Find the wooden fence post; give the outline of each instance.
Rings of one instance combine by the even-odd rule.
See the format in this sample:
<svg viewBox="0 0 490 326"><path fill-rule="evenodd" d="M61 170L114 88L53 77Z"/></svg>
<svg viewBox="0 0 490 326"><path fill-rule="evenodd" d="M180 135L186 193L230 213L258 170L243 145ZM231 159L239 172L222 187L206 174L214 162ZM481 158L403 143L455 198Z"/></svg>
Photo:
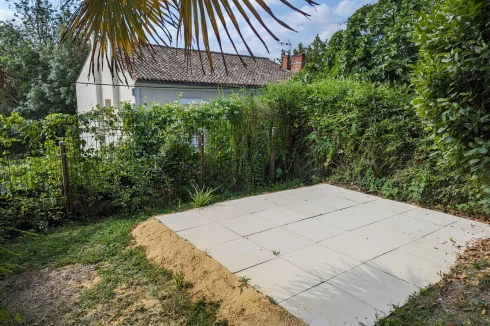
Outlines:
<svg viewBox="0 0 490 326"><path fill-rule="evenodd" d="M62 194L66 199L66 211L68 216L71 216L73 212L72 197L71 199L70 186L69 175L67 155L66 150L66 146L64 142L60 141L59 143L61 159L61 164L63 181L62 190Z"/></svg>
<svg viewBox="0 0 490 326"><path fill-rule="evenodd" d="M276 150L275 141L277 129L278 128L274 127L272 128L271 137L271 150L270 167L270 171L269 171L271 179L274 180L275 178L275 172L276 154Z"/></svg>
<svg viewBox="0 0 490 326"><path fill-rule="evenodd" d="M204 132L200 132L198 135L198 144L199 148L198 149L200 161L200 179L201 185L203 185L204 171Z"/></svg>

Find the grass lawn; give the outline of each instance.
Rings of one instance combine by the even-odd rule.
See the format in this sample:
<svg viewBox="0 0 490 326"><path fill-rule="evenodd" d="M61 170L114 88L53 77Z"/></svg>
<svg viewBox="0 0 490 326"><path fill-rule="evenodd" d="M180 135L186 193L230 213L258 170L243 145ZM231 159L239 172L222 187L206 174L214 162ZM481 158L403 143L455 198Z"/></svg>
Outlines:
<svg viewBox="0 0 490 326"><path fill-rule="evenodd" d="M217 320L216 313L219 303L202 301L192 302L187 287L179 275L149 262L143 249L132 247L131 232L138 223L158 214L168 213L192 208L192 204L183 205L179 204L165 210L148 210L142 213L124 214L83 223L62 226L48 232L15 239L4 247L16 255L0 250L0 259L2 266L10 265L13 273L0 282L3 292L8 294L8 301L0 295L0 299L7 303L12 313L20 313L24 325L72 325L76 324L163 325L227 325L227 321ZM227 193L214 196L214 201L221 201L261 193L265 191L279 191L299 185L298 180L245 193Z"/></svg>
<svg viewBox="0 0 490 326"><path fill-rule="evenodd" d="M115 324L128 325L142 324L217 325L226 325L225 321L218 322L215 315L216 303L192 302L186 290L171 272L150 263L141 248L132 248L130 232L139 222L154 215L150 213L139 214L109 218L84 225L65 226L50 232L27 238L19 239L8 245L8 249L16 253L15 257L5 252L0 255L0 260L9 262L14 268L16 275L9 277L4 284L4 291L10 294L14 293L13 300L22 300L15 307L19 309L25 325ZM31 306L27 307L25 303L29 303L31 298L23 296L17 298L15 293L21 293L22 286L33 286L37 289ZM51 284L52 293L45 293L47 284ZM81 291L73 290L74 286Z"/></svg>

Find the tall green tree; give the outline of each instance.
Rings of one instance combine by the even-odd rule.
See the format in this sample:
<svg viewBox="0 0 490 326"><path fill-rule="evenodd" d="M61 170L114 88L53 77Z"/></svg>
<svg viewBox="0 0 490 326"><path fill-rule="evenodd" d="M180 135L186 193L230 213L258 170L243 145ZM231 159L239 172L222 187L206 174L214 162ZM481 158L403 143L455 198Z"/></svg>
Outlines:
<svg viewBox="0 0 490 326"><path fill-rule="evenodd" d="M72 48L68 45L58 46L58 41L62 26L69 16L69 6L62 9L54 7L53 2L42 0L19 0L10 2L15 11L15 21L0 22L0 64L4 71L9 71L10 81L8 89L4 87L0 98L3 114L7 115L13 112L19 112L27 118L39 119L51 113L65 113L74 114L76 110L75 80L88 53L88 49Z"/></svg>
<svg viewBox="0 0 490 326"><path fill-rule="evenodd" d="M444 0L441 4L437 4L428 12L422 11L415 25L414 42L420 49L419 57L413 73L413 82L418 96L413 102L420 116L424 119L428 126L434 141L434 147L443 153L447 162L455 162L461 171L471 171L475 180L480 181L488 195L486 201L490 205L490 3L486 0Z"/></svg>

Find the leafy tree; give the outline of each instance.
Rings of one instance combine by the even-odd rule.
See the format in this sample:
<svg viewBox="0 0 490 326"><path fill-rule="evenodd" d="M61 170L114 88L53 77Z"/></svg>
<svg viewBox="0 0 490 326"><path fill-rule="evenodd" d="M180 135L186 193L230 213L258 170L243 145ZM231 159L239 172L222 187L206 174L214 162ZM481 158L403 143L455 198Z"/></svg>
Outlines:
<svg viewBox="0 0 490 326"><path fill-rule="evenodd" d="M307 62L317 65L316 69L307 69L322 76L337 77L345 77L352 76L358 79L383 82L402 83L408 84L410 80L410 65L417 61L418 47L412 41L414 16L416 12L424 8L429 8L429 4L440 0L381 0L377 3L364 6L357 10L348 20L345 30L336 32L328 42L324 42L317 36L313 42L307 48Z"/></svg>
<svg viewBox="0 0 490 326"><path fill-rule="evenodd" d="M57 46L61 25L67 16L67 9L57 11L49 1L34 1L20 0L11 3L16 9L16 19L21 22L0 22L0 65L5 70L10 71L10 80L15 80L15 83L10 83L8 88L2 87L1 97L3 113L20 112L24 117L38 119L51 113L67 113L72 114L76 112L75 81L87 54L87 50L66 46Z"/></svg>
<svg viewBox="0 0 490 326"><path fill-rule="evenodd" d="M435 5L430 12L421 12L420 17L415 24L414 41L420 48L419 58L413 73L413 80L418 96L413 102L419 114L427 123L437 148L446 156L446 162L455 161L461 170L471 170L475 179L480 181L488 195L486 202L490 204L490 61L490 3L485 0L444 0L441 4Z"/></svg>

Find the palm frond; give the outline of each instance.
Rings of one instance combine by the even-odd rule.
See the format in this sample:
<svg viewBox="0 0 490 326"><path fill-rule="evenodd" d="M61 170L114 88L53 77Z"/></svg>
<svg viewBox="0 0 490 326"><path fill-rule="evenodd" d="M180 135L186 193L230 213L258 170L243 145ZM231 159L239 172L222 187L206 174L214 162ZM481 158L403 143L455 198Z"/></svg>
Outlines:
<svg viewBox="0 0 490 326"><path fill-rule="evenodd" d="M271 18L286 29L293 30L289 25L277 17L267 5L264 0L84 0L69 21L67 28L62 37L62 42L70 41L86 44L93 38L90 61L91 65L91 75L95 75L95 69L102 69L104 64L108 66L113 77L118 75L124 69L132 71L132 57L144 55L144 49L151 48L151 44L168 45L172 43L172 30L177 29L177 42L182 39L185 50L191 50L195 45L199 51L202 45L207 53L208 61L212 71L213 65L210 42L211 38L215 38L222 53L223 51L223 32L238 55L237 46L231 32L235 30L250 55L254 56L244 37L238 22L241 16L264 46L269 51L263 38L251 20L252 16L268 34L275 40L279 40L263 20L258 10L262 10ZM307 13L291 4L288 0L279 0L286 6L308 17ZM303 0L310 5L317 5L313 0Z"/></svg>

